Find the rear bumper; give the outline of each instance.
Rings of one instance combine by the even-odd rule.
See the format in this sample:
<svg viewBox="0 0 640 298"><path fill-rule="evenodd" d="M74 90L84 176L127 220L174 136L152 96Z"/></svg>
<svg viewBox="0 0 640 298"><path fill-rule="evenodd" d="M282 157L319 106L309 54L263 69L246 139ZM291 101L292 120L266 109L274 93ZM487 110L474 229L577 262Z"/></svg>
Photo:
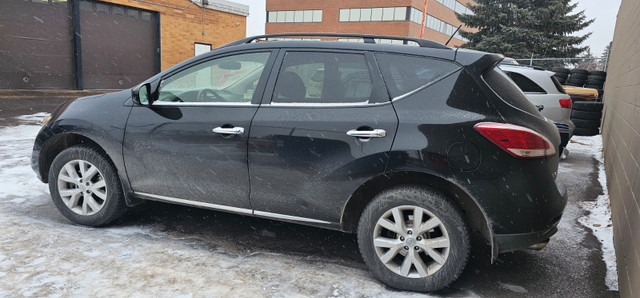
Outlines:
<svg viewBox="0 0 640 298"><path fill-rule="evenodd" d="M528 233L508 234L495 234L494 238L498 248L498 253L509 252L528 248L533 245L546 241L558 231L557 226L559 224L562 214L550 220L547 228L542 230ZM556 179L556 186L564 201L566 204L567 198L567 192L564 184L560 179Z"/></svg>
<svg viewBox="0 0 640 298"><path fill-rule="evenodd" d="M565 148L573 134L575 126L574 125L570 120L568 123L560 123L558 122L554 123L558 129L561 139L560 148Z"/></svg>

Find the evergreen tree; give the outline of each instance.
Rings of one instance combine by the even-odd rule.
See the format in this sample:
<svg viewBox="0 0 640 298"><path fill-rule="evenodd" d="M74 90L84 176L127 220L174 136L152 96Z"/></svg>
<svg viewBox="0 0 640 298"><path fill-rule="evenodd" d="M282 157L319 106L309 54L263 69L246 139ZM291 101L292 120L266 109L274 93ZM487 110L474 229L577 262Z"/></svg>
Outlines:
<svg viewBox="0 0 640 298"><path fill-rule="evenodd" d="M499 53L515 58L527 58L531 56L556 58L565 57L575 57L588 48L579 46L590 36L591 32L582 36L573 36L569 34L582 30L592 23L594 19L588 20L582 11L571 14L578 4L569 4L570 0L476 0L477 5L469 7L473 14L465 15L457 14L459 20L469 27L478 28L478 33L463 32L459 33L470 41L462 47L483 51Z"/></svg>

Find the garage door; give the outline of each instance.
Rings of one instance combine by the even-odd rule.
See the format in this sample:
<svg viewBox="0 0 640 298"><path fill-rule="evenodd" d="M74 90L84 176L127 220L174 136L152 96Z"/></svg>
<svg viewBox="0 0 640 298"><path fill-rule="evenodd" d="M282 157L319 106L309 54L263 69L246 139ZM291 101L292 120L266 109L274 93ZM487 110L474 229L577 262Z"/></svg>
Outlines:
<svg viewBox="0 0 640 298"><path fill-rule="evenodd" d="M150 77L159 71L159 22L157 13L98 1L80 0L80 24L82 40L82 72L84 89L121 89L131 87Z"/></svg>
<svg viewBox="0 0 640 298"><path fill-rule="evenodd" d="M0 0L0 89L46 89L50 88L65 89L73 89L74 87L70 9L66 0Z"/></svg>

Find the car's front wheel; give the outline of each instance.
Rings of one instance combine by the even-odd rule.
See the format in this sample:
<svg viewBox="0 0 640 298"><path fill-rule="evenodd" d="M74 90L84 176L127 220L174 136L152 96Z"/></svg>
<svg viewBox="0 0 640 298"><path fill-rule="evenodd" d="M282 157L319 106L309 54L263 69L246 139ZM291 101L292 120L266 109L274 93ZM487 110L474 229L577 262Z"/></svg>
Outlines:
<svg viewBox="0 0 640 298"><path fill-rule="evenodd" d="M467 228L458 209L448 201L446 197L439 193L429 189L411 186L404 186L387 190L376 196L365 209L359 222L358 233L359 247L364 260L375 276L389 286L403 290L428 292L442 289L458 278L466 264L470 247Z"/></svg>
<svg viewBox="0 0 640 298"><path fill-rule="evenodd" d="M103 226L120 217L126 210L122 188L115 168L107 158L100 152L92 147L80 145L64 149L54 160L49 171L49 187L54 204L63 215L71 221L79 224L91 226Z"/></svg>

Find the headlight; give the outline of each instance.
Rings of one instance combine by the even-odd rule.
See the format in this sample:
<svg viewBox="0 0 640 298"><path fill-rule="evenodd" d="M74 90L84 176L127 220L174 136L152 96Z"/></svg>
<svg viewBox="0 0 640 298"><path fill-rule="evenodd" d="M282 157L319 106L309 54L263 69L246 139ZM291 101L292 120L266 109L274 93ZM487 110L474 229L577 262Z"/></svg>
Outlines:
<svg viewBox="0 0 640 298"><path fill-rule="evenodd" d="M47 124L51 118L52 117L50 113L49 115L45 116L42 121L42 124L43 126Z"/></svg>

